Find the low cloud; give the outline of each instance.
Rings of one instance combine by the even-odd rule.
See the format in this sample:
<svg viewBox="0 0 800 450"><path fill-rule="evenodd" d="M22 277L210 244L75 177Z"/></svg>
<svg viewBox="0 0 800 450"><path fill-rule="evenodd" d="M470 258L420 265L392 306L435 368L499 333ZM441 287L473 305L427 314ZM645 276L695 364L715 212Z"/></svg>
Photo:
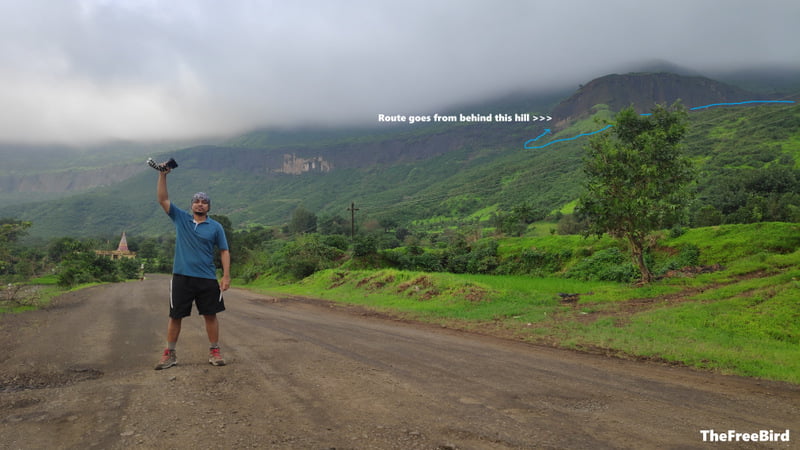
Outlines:
<svg viewBox="0 0 800 450"><path fill-rule="evenodd" d="M1 141L79 143L114 139L137 140L176 139L235 134L259 126L370 124L378 114L413 114L523 89L531 90L572 86L641 61L660 59L700 71L747 66L797 63L800 59L799 3L792 0L739 1L709 0L646 2L573 0L564 2L419 0L404 2L354 0L347 2L302 1L293 3L237 0L226 2L183 0L161 1L89 0L65 2L38 0L10 0L0 3L0 135Z"/></svg>

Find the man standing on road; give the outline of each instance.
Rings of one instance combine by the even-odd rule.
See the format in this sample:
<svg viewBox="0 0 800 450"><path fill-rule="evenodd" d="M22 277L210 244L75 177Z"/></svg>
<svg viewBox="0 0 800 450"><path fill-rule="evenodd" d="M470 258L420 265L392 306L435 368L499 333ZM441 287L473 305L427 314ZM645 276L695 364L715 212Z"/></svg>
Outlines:
<svg viewBox="0 0 800 450"><path fill-rule="evenodd" d="M157 370L166 369L177 364L175 347L181 330L182 319L191 314L192 304L196 303L199 314L203 316L210 345L209 356L209 363L215 366L225 365L225 361L221 355L219 345L219 326L217 313L225 310L222 293L230 287L230 252L224 231L220 223L208 217L211 202L209 196L199 191L192 197L190 213L175 206L169 199L166 178L171 169L161 166L157 187L157 200L173 222L176 229L176 239L172 279L170 287L170 298L169 319L167 331L167 347L155 368ZM217 281L214 260L214 249L215 245L220 251L223 274L221 282Z"/></svg>

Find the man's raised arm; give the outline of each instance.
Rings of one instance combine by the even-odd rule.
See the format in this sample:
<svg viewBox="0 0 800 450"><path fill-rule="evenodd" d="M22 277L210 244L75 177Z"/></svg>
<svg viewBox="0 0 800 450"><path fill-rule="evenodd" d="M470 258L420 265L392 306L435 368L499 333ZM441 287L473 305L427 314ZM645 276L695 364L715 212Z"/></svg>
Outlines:
<svg viewBox="0 0 800 450"><path fill-rule="evenodd" d="M159 175L157 187L157 199L159 203L168 215L170 208L170 202L167 189L167 183L166 179L169 172L169 169L163 172L159 172Z"/></svg>

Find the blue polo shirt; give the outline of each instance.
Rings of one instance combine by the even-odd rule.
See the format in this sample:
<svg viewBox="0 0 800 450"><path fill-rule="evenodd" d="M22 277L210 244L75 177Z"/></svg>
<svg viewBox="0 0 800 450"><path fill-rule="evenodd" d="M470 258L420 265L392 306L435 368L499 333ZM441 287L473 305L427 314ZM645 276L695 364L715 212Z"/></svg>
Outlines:
<svg viewBox="0 0 800 450"><path fill-rule="evenodd" d="M216 268L214 264L214 246L224 251L229 249L224 230L220 223L208 217L204 222L196 223L192 214L178 207L171 203L168 215L172 220L176 229L176 242L173 266L173 273L181 275L210 279L216 279Z"/></svg>

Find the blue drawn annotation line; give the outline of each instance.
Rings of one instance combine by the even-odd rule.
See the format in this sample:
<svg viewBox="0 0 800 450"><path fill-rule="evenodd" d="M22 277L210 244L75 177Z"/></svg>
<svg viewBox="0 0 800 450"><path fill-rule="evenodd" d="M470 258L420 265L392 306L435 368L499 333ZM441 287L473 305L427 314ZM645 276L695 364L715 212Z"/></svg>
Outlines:
<svg viewBox="0 0 800 450"><path fill-rule="evenodd" d="M718 106L726 106L747 104L758 103L795 103L794 101L784 100L755 100L751 101L738 102L726 103L718 103L701 106L690 108L688 110L696 110L708 108Z"/></svg>
<svg viewBox="0 0 800 450"><path fill-rule="evenodd" d="M526 146L528 142L534 142L543 137L551 132L551 129L547 128L549 129L545 129L544 132L535 138L530 140L526 142Z"/></svg>
<svg viewBox="0 0 800 450"><path fill-rule="evenodd" d="M607 125L601 129L593 132L587 133L583 133L573 137L569 138L559 139L552 141L540 146L535 146L529 147L528 144L533 141L539 138L529 140L525 144L525 149L537 149L544 148L550 145L558 142L574 140L581 137L593 135L604 131L609 128L613 127L613 125Z"/></svg>
<svg viewBox="0 0 800 450"><path fill-rule="evenodd" d="M583 133L573 137L555 140L543 145L529 147L528 144L536 141L550 132L550 129L546 129L544 133L533 139L526 141L524 145L524 149L539 149L544 148L552 144L559 142L574 140L580 137L593 135L602 132L609 128L613 127L613 125L607 125L601 129L590 133ZM689 111L693 111L718 106L726 106L759 103L771 103L794 104L796 101L786 100L754 100L750 101L725 103L718 103L689 108ZM648 116L653 115L650 113L644 113L640 116Z"/></svg>

